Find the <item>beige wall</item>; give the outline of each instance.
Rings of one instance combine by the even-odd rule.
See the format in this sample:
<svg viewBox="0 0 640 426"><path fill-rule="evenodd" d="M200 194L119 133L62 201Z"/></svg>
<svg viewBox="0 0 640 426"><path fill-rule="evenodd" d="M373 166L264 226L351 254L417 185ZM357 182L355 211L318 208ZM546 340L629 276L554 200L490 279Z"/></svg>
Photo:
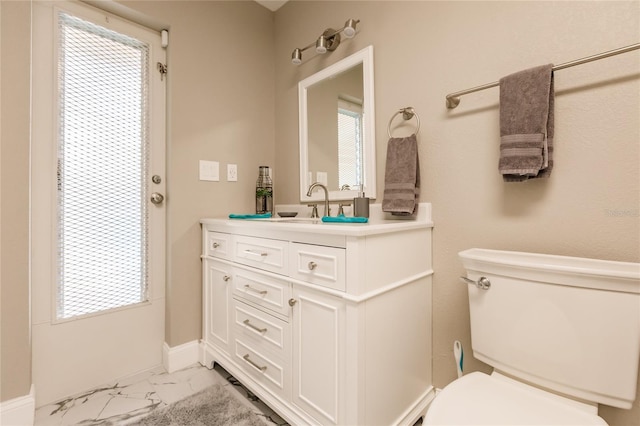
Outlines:
<svg viewBox="0 0 640 426"><path fill-rule="evenodd" d="M0 28L0 87L1 97L0 104L1 140L0 153L1 210L0 217L0 266L1 270L0 287L1 300L0 315L1 330L0 339L0 400L5 400L28 394L31 382L30 318L29 313L29 169L29 108L30 86L29 78L30 44L30 4L26 2L16 2L0 1Z"/></svg>
<svg viewBox="0 0 640 426"><path fill-rule="evenodd" d="M297 132L297 81L370 44L374 46L376 115L378 199L382 197L388 121L397 108L413 106L420 117L421 200L433 203L434 223L434 299L433 312L434 342L433 366L435 385L441 388L456 377L452 352L453 340L460 339L465 349L465 371L490 369L472 358L466 290L457 278L463 271L457 255L460 250L475 247L529 251L639 262L640 258L640 51L556 72L556 166L549 180L510 184L503 183L497 171L499 137L497 88L464 96L458 109L449 112L445 107L445 94L493 82L510 73L545 63L560 63L639 42L640 31L640 2L504 2L346 1L337 2L293 1L276 12L276 145L278 178L275 185L283 201L294 203L298 201ZM312 42L325 28L341 26L348 17L362 20L357 38L343 43L335 52L319 57L307 51L300 67L289 64L292 49ZM604 418L614 425L637 424L640 411L637 401L632 411L603 408Z"/></svg>
<svg viewBox="0 0 640 426"><path fill-rule="evenodd" d="M201 242L199 219L203 217L222 216L234 212L255 212L255 183L260 165L274 166L274 77L273 16L270 11L251 1L122 1L125 5L168 24L170 33L169 64L169 113L168 192L167 196L169 260L168 267L166 341L172 347L201 337ZM220 162L220 182L198 181L198 160L211 160ZM226 182L226 167L227 163L238 164L238 182Z"/></svg>

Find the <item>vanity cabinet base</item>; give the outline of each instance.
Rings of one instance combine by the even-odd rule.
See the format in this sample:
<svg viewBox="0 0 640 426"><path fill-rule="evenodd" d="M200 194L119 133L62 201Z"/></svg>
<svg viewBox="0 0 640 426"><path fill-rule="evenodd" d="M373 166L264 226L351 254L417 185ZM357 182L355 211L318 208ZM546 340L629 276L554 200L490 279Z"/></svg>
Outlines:
<svg viewBox="0 0 640 426"><path fill-rule="evenodd" d="M275 394L240 367L225 354L201 340L200 345L200 363L211 370L216 363L220 365L244 386L257 396L267 405L276 412L291 425L320 425L329 423L323 423L297 407L292 401ZM416 398L407 405L405 411L392 422L387 424L411 426L420 418L424 416L429 405L435 396L435 389L430 385ZM346 422L335 424L342 425L386 425L387 423L374 421L354 423ZM358 417L358 407L346 407L346 416L351 418ZM388 369L393 373L393 366Z"/></svg>
<svg viewBox="0 0 640 426"><path fill-rule="evenodd" d="M431 298L432 280L431 257L431 226L363 236L332 236L325 246L316 234L306 238L304 233L273 232L267 225L263 236L256 229L231 227L224 221L207 220L203 225L203 338L200 344L200 363L211 369L216 362L292 425L413 425L425 412L434 395L431 366ZM218 252L211 249L215 246L226 250Z"/></svg>

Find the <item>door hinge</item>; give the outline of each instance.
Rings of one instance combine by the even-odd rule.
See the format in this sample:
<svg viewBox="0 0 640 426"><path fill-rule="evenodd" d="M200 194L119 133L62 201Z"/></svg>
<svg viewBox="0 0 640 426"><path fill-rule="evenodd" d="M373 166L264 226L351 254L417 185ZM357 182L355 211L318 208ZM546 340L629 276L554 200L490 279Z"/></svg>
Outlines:
<svg viewBox="0 0 640 426"><path fill-rule="evenodd" d="M167 74L167 72L168 68L166 64L163 64L160 62L157 63L157 68L160 73L161 77L161 82L164 78L165 74Z"/></svg>

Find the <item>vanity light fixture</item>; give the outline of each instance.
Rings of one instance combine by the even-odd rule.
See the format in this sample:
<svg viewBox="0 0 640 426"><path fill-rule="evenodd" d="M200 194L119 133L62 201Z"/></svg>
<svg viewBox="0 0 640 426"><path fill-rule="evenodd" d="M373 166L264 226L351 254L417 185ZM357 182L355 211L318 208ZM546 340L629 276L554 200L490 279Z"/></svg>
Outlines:
<svg viewBox="0 0 640 426"><path fill-rule="evenodd" d="M341 42L341 32L345 38L350 39L354 37L356 33L356 25L361 21L354 19L348 19L345 23L344 27L338 30L335 30L331 28L326 29L318 38L316 41L302 48L295 48L292 53L291 58L292 64L297 65L301 64L302 60L302 52L314 46L317 54L323 54L329 51L334 51Z"/></svg>

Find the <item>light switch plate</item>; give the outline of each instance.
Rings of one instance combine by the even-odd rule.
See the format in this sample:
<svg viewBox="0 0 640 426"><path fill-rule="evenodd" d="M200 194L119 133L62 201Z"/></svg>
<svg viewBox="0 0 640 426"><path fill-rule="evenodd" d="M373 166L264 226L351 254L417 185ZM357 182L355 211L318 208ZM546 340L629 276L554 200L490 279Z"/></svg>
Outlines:
<svg viewBox="0 0 640 426"><path fill-rule="evenodd" d="M227 181L230 182L236 182L238 178L237 171L237 165L235 164L227 164Z"/></svg>
<svg viewBox="0 0 640 426"><path fill-rule="evenodd" d="M328 173L326 172L317 171L316 176L317 182L318 182L326 186L327 186L328 182Z"/></svg>
<svg viewBox="0 0 640 426"><path fill-rule="evenodd" d="M201 181L219 181L219 162L214 161L200 160L199 165L199 177Z"/></svg>

